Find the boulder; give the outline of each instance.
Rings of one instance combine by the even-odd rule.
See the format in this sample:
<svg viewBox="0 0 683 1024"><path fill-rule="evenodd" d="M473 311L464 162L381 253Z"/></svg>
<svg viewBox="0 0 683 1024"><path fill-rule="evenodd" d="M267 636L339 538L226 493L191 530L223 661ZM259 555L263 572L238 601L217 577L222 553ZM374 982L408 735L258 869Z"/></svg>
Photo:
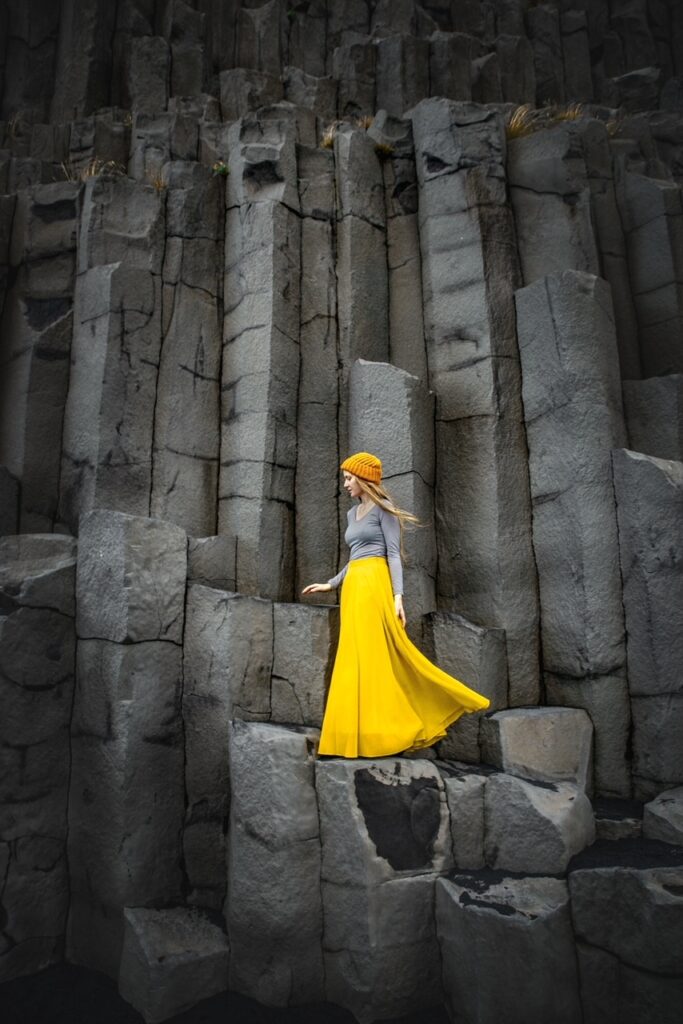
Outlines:
<svg viewBox="0 0 683 1024"><path fill-rule="evenodd" d="M646 804L643 810L643 833L647 838L661 840L683 847L683 786L660 793L655 799Z"/></svg>
<svg viewBox="0 0 683 1024"><path fill-rule="evenodd" d="M141 1014L147 1024L157 1024L227 989L229 950L227 938L220 928L196 910L177 907L164 909L126 908L124 912L125 928L118 984L120 995Z"/></svg>
<svg viewBox="0 0 683 1024"><path fill-rule="evenodd" d="M273 609L273 653L270 721L321 727L325 700L335 658L339 624L337 608L308 607L297 604L274 604Z"/></svg>
<svg viewBox="0 0 683 1024"><path fill-rule="evenodd" d="M167 522L105 510L95 510L84 517L81 524L81 549L77 577L77 630L80 638L93 637L126 643L150 640L167 640L179 645L183 634L187 540L183 530Z"/></svg>
<svg viewBox="0 0 683 1024"><path fill-rule="evenodd" d="M556 782L572 782L584 792L592 789L592 749L593 727L588 714L579 708L516 708L488 714L482 718L480 734L482 760L508 773L522 778Z"/></svg>
<svg viewBox="0 0 683 1024"><path fill-rule="evenodd" d="M436 887L436 917L447 1003L454 1020L476 1020L481 1024L495 1024L504 1019L507 1024L527 1024L531 1021L548 1021L578 1024L582 1021L576 961L566 882L556 877L513 877L501 871L455 873L447 879L438 879Z"/></svg>
<svg viewBox="0 0 683 1024"><path fill-rule="evenodd" d="M595 823L590 801L583 791L571 783L530 781L501 773L493 775L487 780L485 792L485 856L487 865L495 869L528 873L559 874L564 872L571 857L592 843L595 837Z"/></svg>
<svg viewBox="0 0 683 1024"><path fill-rule="evenodd" d="M230 988L275 1007L323 1000L324 984L322 949L323 925L320 878L321 850L320 829L314 778L314 751L319 732L310 729L239 721L233 722L229 738L232 795L229 831L227 925L231 949Z"/></svg>

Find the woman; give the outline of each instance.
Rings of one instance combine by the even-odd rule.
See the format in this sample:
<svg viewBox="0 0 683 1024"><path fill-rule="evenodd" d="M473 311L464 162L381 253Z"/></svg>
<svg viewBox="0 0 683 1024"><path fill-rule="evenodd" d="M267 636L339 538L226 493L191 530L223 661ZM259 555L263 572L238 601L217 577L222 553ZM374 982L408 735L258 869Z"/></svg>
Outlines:
<svg viewBox="0 0 683 1024"><path fill-rule="evenodd" d="M312 583L303 589L302 595L333 590L343 581L341 600L341 630L320 739L318 753L352 758L381 756L427 748L445 735L446 728L463 714L488 708L490 701L432 664L408 639L405 629L401 551L404 522L418 522L414 515L396 507L381 485L382 462L370 453L361 452L347 458L342 464L345 491L359 503L349 510L345 539L350 547L350 560L341 572L326 583Z"/></svg>

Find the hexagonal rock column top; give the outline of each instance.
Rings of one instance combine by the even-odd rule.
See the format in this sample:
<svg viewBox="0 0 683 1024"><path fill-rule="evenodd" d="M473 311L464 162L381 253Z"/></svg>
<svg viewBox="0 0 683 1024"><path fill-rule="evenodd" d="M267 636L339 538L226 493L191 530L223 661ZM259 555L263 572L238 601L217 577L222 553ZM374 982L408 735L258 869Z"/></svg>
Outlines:
<svg viewBox="0 0 683 1024"><path fill-rule="evenodd" d="M37 971L60 958L69 900L66 853L69 770L69 727L74 684L75 633L73 620L76 547L74 538L54 535L17 535L0 538L0 702L0 860L2 867L3 948L0 957L0 981Z"/></svg>
<svg viewBox="0 0 683 1024"><path fill-rule="evenodd" d="M643 817L643 834L648 838L662 840L676 845L683 846L683 786L661 792L654 800L645 805Z"/></svg>
<svg viewBox="0 0 683 1024"><path fill-rule="evenodd" d="M483 871L457 874L436 882L436 916L447 1001L454 1020L476 1021L480 1024L528 1024L532 1022L551 1021L555 1024L579 1024L582 1020L575 953L566 882L557 878L543 877L521 878L508 876L503 872Z"/></svg>
<svg viewBox="0 0 683 1024"><path fill-rule="evenodd" d="M592 1024L637 1024L649 1020L670 1024L680 1021L681 997L683 993L683 969L680 952L683 929L683 848L652 841L642 841L637 844L605 842L602 852L614 850L601 858L592 858L589 850L576 860L568 876L573 924L577 942L584 1020Z"/></svg>
<svg viewBox="0 0 683 1024"><path fill-rule="evenodd" d="M681 609L683 605L683 573L681 557L683 546L683 463L656 459L634 452L619 450L613 453L614 482L619 530L619 543L627 634L628 677L634 728L634 769L636 796L647 799L661 790L683 781L683 635L680 627Z"/></svg>
<svg viewBox="0 0 683 1024"><path fill-rule="evenodd" d="M80 553L77 576L77 630L79 637L95 637L120 642L133 642L147 640L168 640L180 644L183 632L186 572L187 568L187 539L184 531L171 523L107 510L94 510L82 518L80 526Z"/></svg>
<svg viewBox="0 0 683 1024"><path fill-rule="evenodd" d="M361 1023L403 1014L440 1003L442 998L439 962L433 922L433 887L436 874L452 865L448 813L443 782L435 766L429 761L388 758L380 761L322 759L315 764L322 837L322 884L325 930L323 941L327 999L349 1008Z"/></svg>
<svg viewBox="0 0 683 1024"><path fill-rule="evenodd" d="M118 982L120 995L140 1012L147 1024L157 1024L226 989L228 985L229 946L225 933L198 911L190 908L178 907L160 910L139 908L126 908L124 912L125 926L123 948Z"/></svg>
<svg viewBox="0 0 683 1024"><path fill-rule="evenodd" d="M288 727L235 720L229 734L231 786L232 794L228 840L228 894L226 916L231 948L230 987L270 1005L281 1006L323 1000L324 978L321 944L323 926L320 881L321 850L313 755L319 732L303 727Z"/></svg>
<svg viewBox="0 0 683 1024"><path fill-rule="evenodd" d="M592 791L592 748L593 726L587 713L583 709L565 708L517 708L483 716L481 723L482 760L516 776L553 782L571 781L584 791Z"/></svg>
<svg viewBox="0 0 683 1024"><path fill-rule="evenodd" d="M485 783L485 858L488 866L507 871L555 874L564 872L571 858L593 842L595 837L595 822L590 801L583 791L570 783L532 781L501 773L493 775Z"/></svg>

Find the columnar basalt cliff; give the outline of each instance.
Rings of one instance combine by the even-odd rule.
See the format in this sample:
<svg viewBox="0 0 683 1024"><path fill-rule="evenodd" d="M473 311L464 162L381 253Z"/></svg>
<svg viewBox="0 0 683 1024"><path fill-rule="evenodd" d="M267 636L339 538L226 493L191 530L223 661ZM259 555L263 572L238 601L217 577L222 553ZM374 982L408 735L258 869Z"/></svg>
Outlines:
<svg viewBox="0 0 683 1024"><path fill-rule="evenodd" d="M232 988L276 1007L327 1000L348 1007L362 1024L445 1002L459 1024L676 1024L683 992L683 6L675 0L68 0L4 0L0 23L0 982L67 960L108 973L148 1022L160 1021L212 994ZM423 759L315 760L315 749L339 626L334 597L299 603L302 585L331 577L345 555L338 461L359 448L382 456L388 489L424 523L407 537L406 601L411 635L439 664L492 699L488 715L464 718Z"/></svg>

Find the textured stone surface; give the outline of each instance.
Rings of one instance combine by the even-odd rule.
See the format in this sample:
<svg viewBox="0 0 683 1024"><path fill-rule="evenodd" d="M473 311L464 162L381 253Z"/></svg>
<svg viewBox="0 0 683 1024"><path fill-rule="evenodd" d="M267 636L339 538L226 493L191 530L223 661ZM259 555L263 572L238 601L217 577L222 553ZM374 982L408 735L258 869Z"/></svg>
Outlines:
<svg viewBox="0 0 683 1024"><path fill-rule="evenodd" d="M427 617L424 630L426 646L430 656L443 669L490 700L490 711L507 706L508 686L505 638L503 630L484 628L453 612L436 612ZM447 737L437 745L440 757L478 762L481 754L479 743L481 716L462 716L448 731Z"/></svg>
<svg viewBox="0 0 683 1024"><path fill-rule="evenodd" d="M477 869L485 866L484 844L485 832L485 788L487 779L491 772L479 766L450 761L448 763L440 762L438 766L443 776L449 812L454 865L460 869Z"/></svg>
<svg viewBox="0 0 683 1024"><path fill-rule="evenodd" d="M683 846L683 786L660 793L653 801L645 804L643 818L643 833L647 838L656 839Z"/></svg>
<svg viewBox="0 0 683 1024"><path fill-rule="evenodd" d="M515 704L537 700L537 622L536 585L529 533L521 524L529 522L529 497L512 295L517 276L516 262L511 258L511 221L504 200L504 134L502 120L490 110L433 99L420 103L413 112L417 172L420 189L419 219L422 256L425 328L430 384L436 395L436 453L440 470L435 499L439 568L436 592L443 603L477 621L506 629L511 702ZM501 490L507 495L500 514L491 517ZM496 316L490 315L490 301L496 305Z"/></svg>
<svg viewBox="0 0 683 1024"><path fill-rule="evenodd" d="M624 408L630 449L660 459L683 461L683 375L673 374L666 376L649 378L645 380L624 380L622 386Z"/></svg>
<svg viewBox="0 0 683 1024"><path fill-rule="evenodd" d="M508 877L502 872L458 873L451 878L438 880L436 887L436 917L447 1003L455 1020L477 1020L484 1024L495 1024L503 1018L511 1024L526 1024L531 1020L550 1020L578 1024L582 1019L579 999L577 969L566 881L547 877L522 878ZM488 984L481 985L482 976L488 978Z"/></svg>
<svg viewBox="0 0 683 1024"><path fill-rule="evenodd" d="M188 537L188 556L187 571L188 583L197 583L222 590L235 591L235 559L236 539L228 535L219 535L208 537Z"/></svg>
<svg viewBox="0 0 683 1024"><path fill-rule="evenodd" d="M512 709L483 716L480 733L482 760L499 768L503 771L527 779L538 779L551 782L572 781L582 790L591 789L593 728L589 717L584 710L565 708L537 708L533 709Z"/></svg>
<svg viewBox="0 0 683 1024"><path fill-rule="evenodd" d="M39 970L60 959L69 904L69 884L66 855L69 772L69 727L74 686L75 655L74 606L75 568L75 543L72 538L49 535L18 535L0 539L0 691L3 708L0 730L0 842L3 871L2 897L4 941L0 955L0 978L4 980Z"/></svg>
<svg viewBox="0 0 683 1024"><path fill-rule="evenodd" d="M125 926L122 955L118 981L119 991L125 1000L136 1008L148 1024L162 1021L227 988L229 951L227 938L220 928L196 911L180 907L161 910L127 907L124 912Z"/></svg>
<svg viewBox="0 0 683 1024"><path fill-rule="evenodd" d="M94 637L121 642L133 642L147 640L168 640L179 645L182 638L187 557L185 532L171 523L104 510L95 510L83 518L81 525L81 555L79 559L77 580L78 598L77 630L80 637Z"/></svg>
<svg viewBox="0 0 683 1024"><path fill-rule="evenodd" d="M444 784L436 768L429 761L392 759L373 761L338 760L318 761L316 775L323 846L322 875L326 993L329 1000L347 1006L359 1020L369 1022L380 1017L438 1004L441 999L438 952L431 909L435 874L451 866L451 844Z"/></svg>
<svg viewBox="0 0 683 1024"><path fill-rule="evenodd" d="M595 835L595 824L590 802L584 793L571 783L546 783L529 781L507 774L500 773L492 776L487 780L485 795L486 832L485 837L485 855L487 865L495 869L532 873L556 874L564 872L571 857L593 842Z"/></svg>
<svg viewBox="0 0 683 1024"><path fill-rule="evenodd" d="M226 918L231 947L230 987L275 1007L323 1000L324 980L321 942L323 926L320 878L321 851L319 818L314 781L314 753L318 730L234 721L230 735L230 761L233 792L230 817Z"/></svg>
<svg viewBox="0 0 683 1024"><path fill-rule="evenodd" d="M270 721L321 727L325 700L335 656L339 625L337 608L306 607L296 604L274 604L273 609L273 650Z"/></svg>

